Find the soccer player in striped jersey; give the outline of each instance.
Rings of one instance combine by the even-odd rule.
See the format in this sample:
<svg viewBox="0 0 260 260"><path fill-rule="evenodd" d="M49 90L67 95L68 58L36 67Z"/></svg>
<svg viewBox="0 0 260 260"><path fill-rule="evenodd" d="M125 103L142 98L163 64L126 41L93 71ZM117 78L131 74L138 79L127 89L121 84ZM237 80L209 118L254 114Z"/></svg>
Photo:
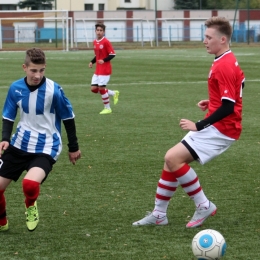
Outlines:
<svg viewBox="0 0 260 260"><path fill-rule="evenodd" d="M94 63L96 63L96 67L95 72L92 78L91 85L91 91L96 94L100 93L104 107L100 114L108 114L112 113L112 108L111 110L109 96L113 96L115 106L118 102L119 95L119 91L107 89L106 86L109 82L112 71L111 61L116 55L111 43L105 36L105 31L106 25L99 23L95 25L96 38L93 42L95 56L89 64L89 68L92 68Z"/></svg>
<svg viewBox="0 0 260 260"><path fill-rule="evenodd" d="M63 123L67 132L69 153L69 159L74 165L81 156L77 140L73 109L71 104L58 84L50 79L45 77L46 60L44 52L40 49L34 48L27 50L23 67L26 76L12 83L8 91L3 109L2 120L2 140L0 143L0 231L5 231L9 229L8 220L6 214L6 203L4 193L9 184L13 181L17 182L23 171L27 172L22 182L23 193L25 197L26 219L27 227L29 231L34 231L38 225L39 219L37 204L37 200L40 190L40 184L44 182L58 158L62 150L61 129L61 120ZM11 136L18 109L20 113L20 118L15 133Z"/></svg>
<svg viewBox="0 0 260 260"><path fill-rule="evenodd" d="M168 219L166 215L168 205L179 184L194 202L196 207L195 213L185 227L192 228L202 225L205 220L210 216L215 215L217 209L216 205L207 198L200 184L199 179L196 173L189 164L194 161L204 164L222 153L226 150L239 138L242 128L241 124L242 116L242 90L244 86L244 74L229 46L232 33L231 25L227 19L220 17L212 17L205 22L206 27L204 43L208 53L215 55L215 59L210 69L208 77L208 99L203 100L198 103L198 107L203 111L208 110L204 119L195 123L187 119L180 119L180 127L184 130L189 130L188 134L176 145L167 151L161 177L158 183L155 201L155 206L153 211L142 219L133 223L134 226L143 225L164 225L168 224Z"/></svg>

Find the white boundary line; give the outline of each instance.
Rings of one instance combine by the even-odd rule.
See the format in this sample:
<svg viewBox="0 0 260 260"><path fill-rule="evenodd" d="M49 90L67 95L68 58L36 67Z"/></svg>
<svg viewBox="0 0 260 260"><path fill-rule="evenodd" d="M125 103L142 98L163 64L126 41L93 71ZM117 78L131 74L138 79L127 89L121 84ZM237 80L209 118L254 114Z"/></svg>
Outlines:
<svg viewBox="0 0 260 260"><path fill-rule="evenodd" d="M108 87L111 86L121 86L138 85L169 85L171 84L175 86L175 85L180 84L207 84L207 81L206 81L184 82L185 81L178 82L174 81L176 82L140 82L122 83L113 83L108 85ZM86 82L86 84L61 84L62 87L89 87L90 85L90 83ZM244 82L260 82L260 79L252 79L251 80L247 80ZM0 86L0 90L1 89L9 88L9 86Z"/></svg>

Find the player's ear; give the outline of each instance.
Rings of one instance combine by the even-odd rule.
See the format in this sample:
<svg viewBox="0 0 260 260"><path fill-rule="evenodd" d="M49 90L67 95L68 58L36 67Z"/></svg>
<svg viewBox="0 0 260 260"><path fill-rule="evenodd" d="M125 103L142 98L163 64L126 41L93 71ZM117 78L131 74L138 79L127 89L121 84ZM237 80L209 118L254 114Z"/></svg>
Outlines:
<svg viewBox="0 0 260 260"><path fill-rule="evenodd" d="M27 67L25 64L24 65L23 63L22 67L25 72Z"/></svg>
<svg viewBox="0 0 260 260"><path fill-rule="evenodd" d="M227 37L223 35L222 37L221 35L221 43L226 43L227 41Z"/></svg>

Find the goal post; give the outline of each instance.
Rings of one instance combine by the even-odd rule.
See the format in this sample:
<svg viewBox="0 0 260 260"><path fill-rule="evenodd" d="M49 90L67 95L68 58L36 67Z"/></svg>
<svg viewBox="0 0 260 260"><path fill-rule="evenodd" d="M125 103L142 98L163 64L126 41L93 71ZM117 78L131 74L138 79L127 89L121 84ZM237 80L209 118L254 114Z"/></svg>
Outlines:
<svg viewBox="0 0 260 260"><path fill-rule="evenodd" d="M72 34L68 34L72 31L72 18L69 18L68 11L51 10L47 11L27 11L19 12L14 16L13 12L9 14L7 13L4 18L0 18L1 35L0 38L0 47L2 50L4 45L8 49L9 47L13 49L18 48L24 46L31 46L32 44L47 48L51 45L55 48L60 48L65 51L69 51L69 40Z"/></svg>
<svg viewBox="0 0 260 260"><path fill-rule="evenodd" d="M159 46L159 42L167 42L170 47L172 42L187 41L202 41L204 36L204 25L205 21L209 18L157 18L155 22L156 22L156 26L157 30L156 35L156 45Z"/></svg>
<svg viewBox="0 0 260 260"><path fill-rule="evenodd" d="M205 21L209 18L203 18L158 18L155 20L156 26L155 25L156 31L156 46L159 46L159 42L167 42L170 47L173 42L194 42L203 41L204 37L205 27ZM230 18L230 24L235 23L235 18L234 21Z"/></svg>
<svg viewBox="0 0 260 260"><path fill-rule="evenodd" d="M155 36L151 34L154 32L153 27L154 23L151 23L147 20L139 18L83 18L74 18L74 39L75 47L79 48L80 46L89 48L94 39L96 38L95 31L95 24L102 21L106 26L106 30L105 34L108 39L116 46L120 46L135 45L133 44L144 46L145 42L148 42L152 47L152 42Z"/></svg>

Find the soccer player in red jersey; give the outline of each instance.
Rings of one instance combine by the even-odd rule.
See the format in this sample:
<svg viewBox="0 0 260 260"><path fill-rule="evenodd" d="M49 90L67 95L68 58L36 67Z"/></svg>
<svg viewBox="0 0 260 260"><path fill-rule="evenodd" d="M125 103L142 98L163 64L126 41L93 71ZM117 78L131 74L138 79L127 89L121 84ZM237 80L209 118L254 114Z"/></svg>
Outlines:
<svg viewBox="0 0 260 260"><path fill-rule="evenodd" d="M113 96L115 106L118 103L119 91L115 90L110 90L106 88L106 86L110 80L110 76L112 72L111 60L116 56L115 52L109 40L105 36L105 31L106 25L99 23L95 25L96 38L93 42L95 56L89 64L89 68L92 68L94 63L96 63L96 69L94 74L92 78L91 87L91 91L94 93L100 93L101 95L104 106L104 109L99 114L110 114L112 111L110 107L110 103L109 96Z"/></svg>
<svg viewBox="0 0 260 260"><path fill-rule="evenodd" d="M157 187L154 210L144 218L133 223L134 226L143 225L165 225L169 223L166 214L168 205L178 186L180 185L196 205L195 213L185 227L190 228L201 226L208 217L215 215L217 209L216 205L207 198L201 186L196 172L188 165L195 160L204 164L222 153L226 150L239 138L242 128L241 124L242 116L242 90L244 86L244 74L229 46L232 33L231 25L227 19L220 17L212 17L205 22L206 29L205 33L204 44L208 53L216 55L208 76L208 99L198 102L198 107L203 111L208 110L204 119L195 123L187 119L180 119L180 127L184 130L189 131L185 137L177 144L166 152L165 158L164 167Z"/></svg>

